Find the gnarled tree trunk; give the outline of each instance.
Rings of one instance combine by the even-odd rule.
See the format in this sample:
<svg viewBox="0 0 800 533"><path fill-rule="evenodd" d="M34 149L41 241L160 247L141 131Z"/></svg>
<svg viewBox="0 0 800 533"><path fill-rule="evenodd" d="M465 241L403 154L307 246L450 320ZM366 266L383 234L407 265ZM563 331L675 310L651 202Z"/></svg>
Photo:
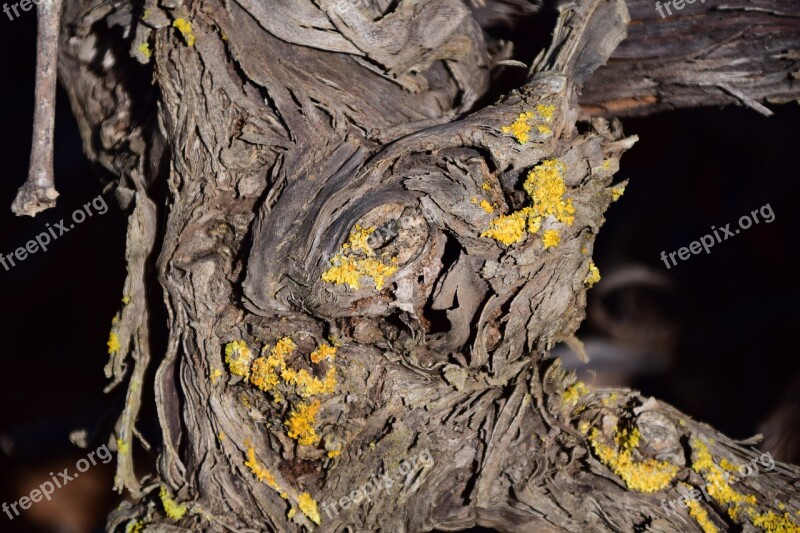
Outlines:
<svg viewBox="0 0 800 533"><path fill-rule="evenodd" d="M623 0L584 0L560 12L550 48L537 57L523 85L491 105L483 104L498 64L509 58L509 48L486 33L480 9L525 3L448 0L317 0L148 2L67 3L60 45L60 74L80 124L87 153L117 184L116 197L130 214L125 302L113 326L108 376L129 390L115 433L119 460L117 486L142 499L113 513L108 528L159 530L396 531L456 530L480 524L502 531L686 531L734 528L796 531L800 522L796 467L780 464L766 474L729 481L724 475L759 455L665 405L628 390L586 390L547 353L560 340L579 347L573 335L584 315L586 292L598 277L590 255L605 210L624 190L612 181L622 155L637 139L624 136L618 121L590 115L726 102L729 96L757 107L772 98L797 98L797 86L778 76L767 85L720 74L722 62L703 63L696 54L656 69L644 60L606 63L626 34L630 16ZM134 474L131 449L138 444L136 419L145 394L155 394L162 436L157 473L142 480ZM790 77L796 56L777 59L742 35L730 38L756 69L767 62ZM797 50L797 24L784 31L785 17L758 11L768 29ZM709 496L685 507L661 505L701 486ZM168 328L169 341L163 349L152 343L152 328ZM367 485L375 493L352 504L342 498ZM696 86L672 79L692 64ZM630 34L649 35L660 22L654 18ZM165 307L169 323L153 321L154 310ZM720 15L703 7L697 17ZM634 41L618 50L640 50Z"/></svg>

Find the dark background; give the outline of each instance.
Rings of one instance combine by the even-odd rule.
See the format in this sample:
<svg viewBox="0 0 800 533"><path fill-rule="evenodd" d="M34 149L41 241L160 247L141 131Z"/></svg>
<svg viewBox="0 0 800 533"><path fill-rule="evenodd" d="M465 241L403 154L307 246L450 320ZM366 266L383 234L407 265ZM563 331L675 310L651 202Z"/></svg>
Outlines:
<svg viewBox="0 0 800 533"><path fill-rule="evenodd" d="M642 139L623 158L619 179L631 179L625 197L610 208L595 250L595 260L604 275L627 265L644 265L670 278L672 289L655 294L616 295L607 305L621 322L638 320L636 309L642 306L671 321L677 330L674 356L662 370L635 375L630 384L658 397L738 438L751 436L776 407L798 373L795 340L797 328L800 255L794 202L798 196L800 109L795 106L772 106L777 116L768 119L741 108L690 110L624 121L625 131ZM111 195L106 195L109 212L92 217L54 242L48 252L37 252L7 272L0 267L0 338L4 339L0 376L0 502L13 502L65 467L74 470L75 461L87 454L68 443L69 430L96 426L115 398L102 393L110 323L123 295L125 222ZM9 207L27 172L30 145L35 55L35 13L31 10L12 22L0 14L2 92L0 140L4 178L0 183L0 253L9 254L40 232L102 192L101 182L85 159L64 92L59 94L55 155L58 207L34 218L13 216ZM83 478L58 491L51 503L37 503L12 522L0 513L0 531L63 531L88 531L101 527L104 514L116 503L111 492L113 463L92 468ZM668 271L660 260L661 251L675 251L706 234L711 225L737 224L738 218L769 202L777 219L771 224L761 223ZM581 336L598 333L588 324Z"/></svg>

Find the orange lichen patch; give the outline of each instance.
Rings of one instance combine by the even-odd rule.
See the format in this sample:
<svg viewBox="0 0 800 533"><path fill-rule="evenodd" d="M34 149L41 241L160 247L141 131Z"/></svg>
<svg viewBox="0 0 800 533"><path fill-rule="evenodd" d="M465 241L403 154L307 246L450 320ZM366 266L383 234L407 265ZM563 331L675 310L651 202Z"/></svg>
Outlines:
<svg viewBox="0 0 800 533"><path fill-rule="evenodd" d="M289 355L295 350L296 346L294 342L288 337L282 337L270 351L269 357L260 357L253 361L250 371L250 382L262 391L275 394L275 390L279 383L281 375L286 369L286 364L285 357ZM262 353L266 350L266 345Z"/></svg>
<svg viewBox="0 0 800 533"><path fill-rule="evenodd" d="M237 340L228 343L225 348L225 362L228 364L230 372L235 375L241 376L247 379L250 373L250 367L253 361L253 354L244 340Z"/></svg>
<svg viewBox="0 0 800 533"><path fill-rule="evenodd" d="M729 516L733 521L740 523L747 520L755 526L763 529L769 533L782 533L789 532L800 533L800 527L791 517L788 513L780 515L770 511L763 513L758 510L758 499L753 495L747 495L734 489L729 482L730 474L725 471L724 467L716 464L706 444L698 439L692 439L690 443L693 453L693 470L701 475L707 482L706 489L711 498L727 510ZM732 467L732 463L725 461L725 466Z"/></svg>
<svg viewBox="0 0 800 533"><path fill-rule="evenodd" d="M506 134L511 134L516 139L519 144L525 144L528 140L531 127L527 121L536 117L533 112L522 112L512 124L502 127L501 131Z"/></svg>
<svg viewBox="0 0 800 533"><path fill-rule="evenodd" d="M271 488L277 492L281 492L279 485L272 474L266 468L259 464L256 457L254 448L251 445L247 450L247 459L244 464L255 476L258 480L267 484Z"/></svg>
<svg viewBox="0 0 800 533"><path fill-rule="evenodd" d="M593 428L589 437L590 442L596 456L625 482L626 486L631 490L644 493L650 493L662 490L671 484L680 468L668 462L649 459L640 462L634 459L634 452L638 446L640 439L639 429L629 429L615 430L614 438L617 449L603 443L601 433L597 428Z"/></svg>
<svg viewBox="0 0 800 533"><path fill-rule="evenodd" d="M366 277L373 280L377 290L383 289L386 278L397 272L396 258L392 258L389 262L375 258L375 253L368 243L369 236L375 231L375 227L363 228L356 223L348 238L348 242L342 245L342 252L338 253L331 258L331 267L323 273L321 277L323 281L340 285L346 285L350 288L356 290L361 287L361 278Z"/></svg>
<svg viewBox="0 0 800 533"><path fill-rule="evenodd" d="M320 400L315 400L309 404L303 403L298 405L296 409L291 412L288 420L284 422L288 429L287 433L290 438L297 440L300 445L313 445L319 442L320 438L314 429L315 417L321 406Z"/></svg>
<svg viewBox="0 0 800 533"><path fill-rule="evenodd" d="M329 368L323 381L311 375L304 369L297 371L291 369L287 369L282 372L281 376L287 384L295 387L298 395L305 398L317 395L332 393L335 389L336 381L336 368Z"/></svg>
<svg viewBox="0 0 800 533"><path fill-rule="evenodd" d="M328 359L332 361L335 359L337 348L326 343L324 343L319 346L310 354L310 358L313 363L316 364L320 363L323 359Z"/></svg>
<svg viewBox="0 0 800 533"><path fill-rule="evenodd" d="M300 510L304 514L318 526L321 522L318 510L317 503L309 493L303 491L298 498L298 506Z"/></svg>
<svg viewBox="0 0 800 533"><path fill-rule="evenodd" d="M584 284L588 287L592 287L598 282L600 281L601 277L598 267L590 259L587 275L584 280Z"/></svg>
<svg viewBox="0 0 800 533"><path fill-rule="evenodd" d="M565 199L566 189L564 178L566 168L563 162L556 159L542 161L529 172L523 186L533 205L506 215L500 215L490 223L489 229L481 233L481 237L492 238L506 245L518 243L524 239L526 230L535 235L541 228L543 219L549 218L550 224L561 223L569 226L573 223L575 210L571 199ZM543 245L548 248L558 245L560 241L560 235L556 229L548 229L543 236Z"/></svg>

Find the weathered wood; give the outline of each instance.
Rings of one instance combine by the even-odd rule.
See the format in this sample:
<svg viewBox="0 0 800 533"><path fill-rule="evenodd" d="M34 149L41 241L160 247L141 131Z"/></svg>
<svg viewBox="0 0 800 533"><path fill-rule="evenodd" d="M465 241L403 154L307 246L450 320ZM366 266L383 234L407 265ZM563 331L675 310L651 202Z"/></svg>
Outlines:
<svg viewBox="0 0 800 533"><path fill-rule="evenodd" d="M627 0L631 16L628 37L618 48L606 66L599 69L586 85L581 98L582 107L594 114L639 115L685 107L732 105L745 105L764 115L770 115L769 105L800 101L800 6L795 0L762 0L746 1L698 0L678 10L672 7L670 17L660 1L665 18L658 14L655 0Z"/></svg>
<svg viewBox="0 0 800 533"><path fill-rule="evenodd" d="M490 106L472 109L490 87L489 65L497 59L468 8L455 1L203 1L148 4L146 14L127 4L68 5L59 67L90 158L117 181L117 197L130 214L126 303L112 329L119 343L107 368L114 385L126 383L128 402L113 436L120 453L117 487L146 495L139 503L125 504L108 519L110 530L138 524L157 531L198 530L454 530L478 524L504 531L693 531L707 520L718 529L798 522L798 468L784 465L724 486L758 502L700 501L700 511L670 513L659 504L714 479L721 464L745 462L758 455L668 407L627 390L584 392L548 353L554 342L569 341L583 318L586 294L592 278L591 251L606 208L622 191L612 180L621 156L637 139L625 137L618 121L592 117L579 108L578 90L623 39L629 16L621 0L586 0L562 11L550 49L539 57L525 86ZM155 395L162 439L155 476L137 480L131 460L142 393ZM390 490L337 513L329 506L381 474L396 474L405 459L425 457ZM168 329L166 353L153 353L152 327ZM339 345L334 359L314 361L313 352L327 343ZM164 304L169 323L152 324L150 309ZM265 358L253 367L240 341ZM273 365L285 371L242 380ZM346 276L348 263L362 272L355 282ZM161 286L163 303L144 289ZM298 418L315 401L316 415ZM298 426L313 419L314 434Z"/></svg>

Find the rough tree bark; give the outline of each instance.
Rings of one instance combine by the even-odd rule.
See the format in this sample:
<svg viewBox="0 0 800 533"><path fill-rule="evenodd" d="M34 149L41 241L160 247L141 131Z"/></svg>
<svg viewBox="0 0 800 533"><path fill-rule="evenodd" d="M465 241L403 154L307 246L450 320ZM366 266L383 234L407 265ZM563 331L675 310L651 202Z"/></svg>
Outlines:
<svg viewBox="0 0 800 533"><path fill-rule="evenodd" d="M618 121L587 114L723 103L725 93L749 104L797 97L798 87L784 77L796 71L797 25L784 29L784 17L757 11L770 35L790 48L776 65L785 76L760 85L732 74L722 79L709 74L726 70L712 55L727 46L756 73L775 58L744 35L657 68L658 59L632 61L661 21L635 26L622 58L601 69L626 34L628 12L622 0L584 0L561 11L550 48L538 56L524 85L490 106L476 105L490 88L492 70L510 54L479 25L481 6L456 0L317 0L66 3L58 69L80 126L87 155L116 183L116 196L129 215L124 303L112 326L107 371L113 386L127 386L127 401L113 435L119 456L116 486L142 500L121 506L109 519L108 529L394 531L458 530L479 524L502 531L688 531L736 528L796 532L800 523L799 468L779 464L771 472L726 482L724 474L759 454L664 404L629 390L586 390L547 353L560 340L581 349L573 335L584 315L586 291L595 280L591 251L606 209L623 191L613 180L620 158L636 139L624 136ZM140 480L134 473L132 447L140 445L135 423L145 394L155 394L161 433L157 472ZM322 507L422 453L431 456L391 489L336 513ZM709 500L670 513L659 503L708 484ZM168 345L162 349L152 342L152 328L168 328ZM155 322L153 310L165 306L168 323ZM582 111L577 96L587 82ZM644 101L647 106L610 103Z"/></svg>

